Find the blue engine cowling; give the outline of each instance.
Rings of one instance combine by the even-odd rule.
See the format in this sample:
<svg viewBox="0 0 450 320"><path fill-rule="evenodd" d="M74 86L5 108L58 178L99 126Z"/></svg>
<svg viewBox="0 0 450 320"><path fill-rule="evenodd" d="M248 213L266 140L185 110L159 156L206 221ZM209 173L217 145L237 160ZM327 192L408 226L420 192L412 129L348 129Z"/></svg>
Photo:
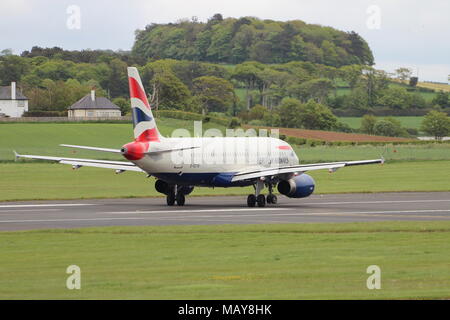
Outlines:
<svg viewBox="0 0 450 320"><path fill-rule="evenodd" d="M279 182L277 188L280 193L288 197L293 198L302 198L310 196L314 191L315 183L312 177L306 174L301 174L291 179L287 180L283 180Z"/></svg>

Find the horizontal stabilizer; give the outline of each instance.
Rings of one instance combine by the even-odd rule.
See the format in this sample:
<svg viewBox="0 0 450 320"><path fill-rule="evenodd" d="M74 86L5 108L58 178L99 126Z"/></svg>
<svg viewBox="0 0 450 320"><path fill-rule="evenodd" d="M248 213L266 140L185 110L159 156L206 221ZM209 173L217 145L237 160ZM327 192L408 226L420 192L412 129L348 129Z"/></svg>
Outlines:
<svg viewBox="0 0 450 320"><path fill-rule="evenodd" d="M60 146L67 147L82 149L98 151L107 152L118 153L122 152L118 149L102 148L97 147L83 146L74 145L60 144Z"/></svg>
<svg viewBox="0 0 450 320"><path fill-rule="evenodd" d="M86 167L93 167L111 169L118 171L126 171L145 172L140 168L131 162L119 161L102 160L86 159L75 158L55 157L50 156L30 155L21 155L16 152L14 152L17 159L19 158L34 159L41 160L56 161L62 164L67 164L71 165L75 168Z"/></svg>

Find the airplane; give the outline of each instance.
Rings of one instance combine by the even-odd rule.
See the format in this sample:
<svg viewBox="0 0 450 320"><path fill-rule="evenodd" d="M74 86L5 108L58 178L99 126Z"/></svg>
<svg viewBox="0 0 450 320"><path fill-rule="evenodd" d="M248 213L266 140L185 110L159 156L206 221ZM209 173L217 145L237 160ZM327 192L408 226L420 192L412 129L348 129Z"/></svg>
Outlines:
<svg viewBox="0 0 450 320"><path fill-rule="evenodd" d="M273 192L275 185L279 193L290 198L303 198L311 195L315 188L315 180L305 172L316 170L328 169L331 173L342 167L384 163L384 159L306 164L300 164L297 155L288 143L275 137L235 137L163 137L158 129L140 77L136 67L128 67L128 75L133 124L134 140L118 149L63 144L60 146L120 154L129 161L114 161L17 154L14 150L16 158L22 158L48 160L70 165L75 169L83 167L92 167L112 169L117 173L128 171L142 172L156 178L155 187L158 192L165 195L167 205L185 206L185 199L197 186L210 187L236 187L253 186L255 191L246 198L248 207L263 207L267 204L275 204L279 201ZM262 192L265 186L269 189L266 197Z"/></svg>

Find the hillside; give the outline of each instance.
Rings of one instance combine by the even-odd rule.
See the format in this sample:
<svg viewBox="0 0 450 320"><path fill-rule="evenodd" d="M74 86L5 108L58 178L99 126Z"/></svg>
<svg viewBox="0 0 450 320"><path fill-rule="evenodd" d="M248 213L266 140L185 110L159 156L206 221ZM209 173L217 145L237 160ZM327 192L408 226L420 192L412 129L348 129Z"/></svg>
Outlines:
<svg viewBox="0 0 450 320"><path fill-rule="evenodd" d="M423 82L419 81L415 87L428 89L430 90L439 91L450 92L450 85L448 84L443 83L427 82ZM394 82L400 83L406 86L409 84L405 81L404 81L397 79L392 79L393 83Z"/></svg>
<svg viewBox="0 0 450 320"><path fill-rule="evenodd" d="M216 14L205 23L194 20L180 20L174 23L162 24L151 23L143 30L138 30L132 52L133 56L148 59L161 59L166 58L182 60L215 62L220 63L240 63L251 60L263 63L284 63L292 61L305 61L337 67L345 65L358 64L373 65L374 61L372 53L366 41L355 32L344 32L328 27L306 23L300 20L295 20L284 22L269 20L261 20L255 17L223 18L221 14Z"/></svg>

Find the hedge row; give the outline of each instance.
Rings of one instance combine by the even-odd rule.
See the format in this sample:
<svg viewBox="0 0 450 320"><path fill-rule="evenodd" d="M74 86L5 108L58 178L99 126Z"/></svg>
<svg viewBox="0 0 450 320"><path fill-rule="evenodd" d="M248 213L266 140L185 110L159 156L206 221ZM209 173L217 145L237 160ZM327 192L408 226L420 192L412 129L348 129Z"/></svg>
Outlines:
<svg viewBox="0 0 450 320"><path fill-rule="evenodd" d="M289 136L280 135L280 139L287 141L290 144L312 146L310 147L326 145L327 146L343 146L360 145L364 145L381 146L389 144L396 145L424 145L432 143L436 143L441 144L450 143L450 140L445 141L425 140L399 141L383 141L385 142L377 141L361 141L357 142L353 141L329 141L313 139L309 139Z"/></svg>
<svg viewBox="0 0 450 320"><path fill-rule="evenodd" d="M67 111L26 111L28 112L24 112L23 117L67 117L68 114Z"/></svg>
<svg viewBox="0 0 450 320"><path fill-rule="evenodd" d="M184 120L197 121L210 122L225 126L234 128L240 125L239 119L234 117L230 119L228 118L223 118L212 116L207 115L203 116L202 114L195 113L176 110L159 110L154 112L156 117L161 117L179 119Z"/></svg>

